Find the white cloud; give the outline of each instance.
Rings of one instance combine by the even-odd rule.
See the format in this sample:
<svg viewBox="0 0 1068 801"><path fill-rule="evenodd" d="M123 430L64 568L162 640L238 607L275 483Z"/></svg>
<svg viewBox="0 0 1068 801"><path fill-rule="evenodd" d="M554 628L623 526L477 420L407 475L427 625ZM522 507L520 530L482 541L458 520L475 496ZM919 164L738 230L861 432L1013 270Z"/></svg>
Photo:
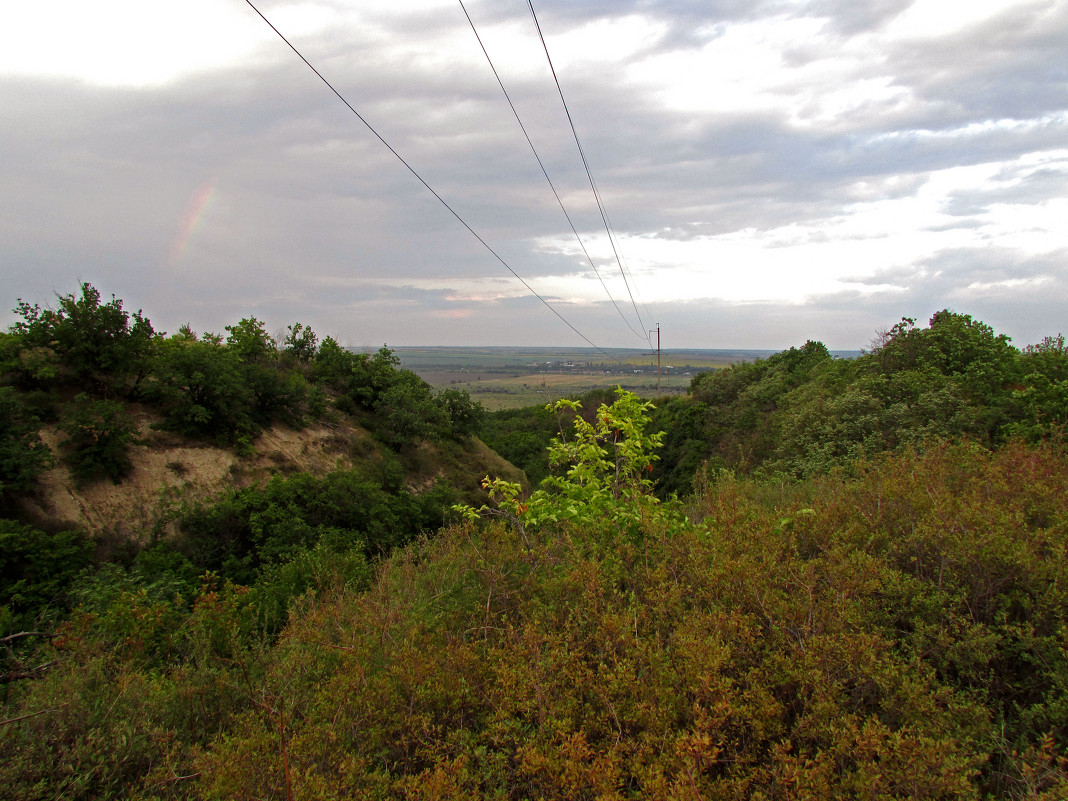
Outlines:
<svg viewBox="0 0 1068 801"><path fill-rule="evenodd" d="M969 0L965 3L953 3L942 0L915 0L907 10L891 22L887 29L887 35L893 39L911 39L936 40L959 32L967 28L989 20L1009 10L1030 9L1037 11L1052 4L1047 0L1033 0L1027 3L1016 0Z"/></svg>
<svg viewBox="0 0 1068 801"><path fill-rule="evenodd" d="M77 0L39 0L6 4L0 29L0 73L73 78L87 83L116 86L139 86L161 84L195 72L232 66L248 59L268 38L264 25L249 24L251 11L246 5L215 0L190 0L168 5L140 0L100 0L94 3Z"/></svg>
<svg viewBox="0 0 1068 801"><path fill-rule="evenodd" d="M839 335L861 317L846 301L880 315L896 303L1016 303L1021 326L1065 295L1058 268L1068 247L1068 101L1062 75L1067 0L948 3L937 0L860 7L845 2L729 4L545 0L535 5L631 274L635 297L667 317L700 306L776 309L783 326L810 325L822 308ZM211 329L258 310L306 304L332 320L326 329L379 325L382 337L487 336L477 324L482 313L516 327L515 341L534 341L560 327L330 94L240 0L192 0L175 7L137 0L43 1L5 8L0 34L0 79L7 103L0 106L0 223L6 243L0 266L18 294L42 300L87 278L121 295L141 290L169 305L191 303L220 316ZM595 325L599 342L630 338L558 212L455 0L393 0L386 4L263 0L262 9L538 292L565 305L580 330ZM630 298L605 237L528 12L486 0L470 0L468 7L614 297L631 320ZM191 205L206 185L214 188L214 205ZM201 209L199 227L181 225L186 209ZM983 55L996 32L996 58Z"/></svg>

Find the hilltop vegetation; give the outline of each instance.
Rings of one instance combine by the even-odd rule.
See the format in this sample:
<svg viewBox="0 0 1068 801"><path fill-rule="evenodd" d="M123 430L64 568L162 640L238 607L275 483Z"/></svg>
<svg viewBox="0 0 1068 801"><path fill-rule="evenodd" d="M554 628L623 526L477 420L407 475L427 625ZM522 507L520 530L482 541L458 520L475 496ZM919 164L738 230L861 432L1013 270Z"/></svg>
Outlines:
<svg viewBox="0 0 1068 801"><path fill-rule="evenodd" d="M103 302L98 290L86 283L79 293L59 297L54 308L18 302L19 321L0 338L0 514L5 518L0 553L5 577L0 587L0 636L53 628L71 606L97 604L125 581L142 591L159 583L183 596L179 609L193 602L205 573L261 590L284 573L299 573L309 554L361 563L442 525L451 502L478 494L454 486L478 482L473 469L489 464L484 446L472 439L483 412L466 394L453 390L436 393L384 348L372 355L352 353L297 322L277 344L255 317L227 326L223 335L193 333L186 325L171 337L156 332L143 312L127 313L119 299ZM94 486L126 483L145 452L177 444L183 452L230 450L231 485L207 496L196 484L204 480L187 461L171 461L172 482L132 499L159 508L141 511L141 528L121 518L93 531L80 530L50 512L57 504L45 495L41 479L86 503ZM257 468L252 479L240 480L244 466L255 464L255 445L264 432L282 426L298 430L310 424L335 431L335 468L306 473L285 457L274 475ZM256 614L275 620L263 630L278 630L289 600L313 580L304 574L275 591ZM131 509L116 503L119 515Z"/></svg>
<svg viewBox="0 0 1068 801"><path fill-rule="evenodd" d="M1016 436L1032 442L1063 433L1068 423L1068 354L1063 336L1053 336L1020 350L988 326L966 315L942 310L924 328L906 318L885 333L871 350L854 359L834 359L822 343L812 341L764 358L698 374L691 381L688 397L659 399L652 418L653 428L665 431L664 446L654 472L659 495L689 494L699 467L726 468L743 474L806 476L818 475L864 458L910 446L923 450L926 442L966 439L991 449ZM548 473L545 447L559 426L541 407L492 413L482 433L488 444L533 477ZM594 407L605 399L603 391L587 395Z"/></svg>
<svg viewBox="0 0 1068 801"><path fill-rule="evenodd" d="M248 320L200 354L225 353L226 372L260 387L278 378L291 392L262 392L292 411L247 413L248 429L336 413L367 424L384 450L361 469L274 477L183 508L175 535L103 564L86 534L35 529L14 519L0 524L6 595L0 781L14 798L607 798L1063 798L1068 792L1068 463L1061 433L1068 413L1068 356L1059 337L1020 352L980 322L943 311L924 329L906 320L860 360L834 360L818 342L695 378L689 396L653 408L628 393L600 393L527 416L491 414L484 424L464 396L435 397L392 364L388 351L360 358L293 327L283 349L259 349L263 329ZM171 429L200 424L201 413L172 416L188 384L155 369L79 371L56 354L58 337L31 346L18 326L5 339L5 486L16 501L51 457L35 434L42 416L98 415L69 430L121 428L123 417L91 404L139 398ZM455 486L411 487L404 476L419 436L454 444L480 429L494 447L521 453L537 490L504 476L486 478L482 499L461 503ZM189 432L243 450L255 442L217 428ZM152 334L150 353L206 343L186 332L183 346Z"/></svg>

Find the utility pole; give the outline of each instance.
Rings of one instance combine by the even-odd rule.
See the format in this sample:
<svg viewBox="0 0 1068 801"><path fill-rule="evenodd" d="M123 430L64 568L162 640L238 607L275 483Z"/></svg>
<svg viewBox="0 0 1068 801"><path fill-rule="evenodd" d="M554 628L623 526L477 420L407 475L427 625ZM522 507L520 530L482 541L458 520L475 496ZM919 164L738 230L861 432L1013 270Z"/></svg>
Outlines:
<svg viewBox="0 0 1068 801"><path fill-rule="evenodd" d="M660 335L660 326L658 322L656 325L657 343L656 353L657 357L657 397L659 401L661 394L661 358Z"/></svg>
<svg viewBox="0 0 1068 801"><path fill-rule="evenodd" d="M660 324L657 322L657 400L660 400Z"/></svg>

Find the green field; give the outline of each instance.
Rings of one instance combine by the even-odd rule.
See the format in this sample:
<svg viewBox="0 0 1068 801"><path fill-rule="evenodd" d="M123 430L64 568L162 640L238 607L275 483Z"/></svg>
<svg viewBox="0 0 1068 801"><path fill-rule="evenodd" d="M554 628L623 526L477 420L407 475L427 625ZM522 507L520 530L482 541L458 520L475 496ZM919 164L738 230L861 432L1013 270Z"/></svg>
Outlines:
<svg viewBox="0 0 1068 801"><path fill-rule="evenodd" d="M618 375L599 375L580 373L543 373L510 376L487 372L475 378L466 375L461 378L454 373L424 373L423 378L436 387L450 387L465 390L490 411L548 403L559 398L583 394L593 389L622 387L642 397L654 398L658 395L656 374ZM661 395L684 395L689 387L690 376L664 376L661 380Z"/></svg>
<svg viewBox="0 0 1068 801"><path fill-rule="evenodd" d="M434 387L463 389L490 410L521 407L550 402L559 398L582 394L593 389L622 387L648 399L658 396L657 354L623 349L601 351L587 348L425 347L399 347L394 350L404 368L413 370ZM769 355L770 351L742 350L675 350L662 352L660 358L659 395L685 394L694 375L700 372L721 368L738 361L748 361Z"/></svg>

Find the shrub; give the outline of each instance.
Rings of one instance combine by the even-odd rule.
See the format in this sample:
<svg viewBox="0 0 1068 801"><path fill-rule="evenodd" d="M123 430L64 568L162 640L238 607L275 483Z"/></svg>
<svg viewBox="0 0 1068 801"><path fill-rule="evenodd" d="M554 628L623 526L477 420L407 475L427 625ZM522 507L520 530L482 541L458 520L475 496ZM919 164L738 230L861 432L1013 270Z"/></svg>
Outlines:
<svg viewBox="0 0 1068 801"><path fill-rule="evenodd" d="M104 400L92 400L84 394L79 394L74 400L62 425L62 429L68 436L63 444L64 460L68 465L75 480L80 485L102 478L107 478L117 484L132 471L133 465L129 455L129 448L135 441L135 430L125 407L120 403Z"/></svg>
<svg viewBox="0 0 1068 801"><path fill-rule="evenodd" d="M55 353L63 367L78 381L90 381L101 389L135 389L148 372L155 339L151 322L138 311L131 316L124 310L122 301L114 297L107 303L100 303L100 292L88 283L82 283L80 299L72 294L58 297L58 308L52 309L28 304L20 299L15 311L22 319L12 327L27 350L44 349ZM35 376L41 376L40 369L35 369Z"/></svg>
<svg viewBox="0 0 1068 801"><path fill-rule="evenodd" d="M164 426L189 436L211 438L230 444L242 435L253 436L259 432L259 427L251 415L254 409L254 393L243 379L240 359L230 350L208 342L170 339L161 346L156 368L157 383L151 387L149 397L164 408Z"/></svg>
<svg viewBox="0 0 1068 801"><path fill-rule="evenodd" d="M52 465L52 455L48 447L41 442L36 419L28 413L18 393L12 387L0 387L0 508L8 506L15 497L29 491L35 484L40 473Z"/></svg>
<svg viewBox="0 0 1068 801"><path fill-rule="evenodd" d="M620 532L638 536L656 520L671 528L673 518L652 493L651 470L657 456L653 451L660 446L663 433L646 433L650 403L641 401L632 393L619 389L617 400L610 406L603 404L597 409L594 424L575 414L573 440L562 436L553 440L549 448L549 463L562 472L545 477L540 488L524 500L520 496L520 485L496 479L484 479L483 486L500 508L483 507L481 511L490 514L502 513L522 528L569 522L590 530ZM550 406L555 411L569 410L577 413L581 407L578 401L561 400ZM470 507L458 506L457 510L470 519L476 514Z"/></svg>
<svg viewBox="0 0 1068 801"><path fill-rule="evenodd" d="M3 634L37 627L38 618L43 615L56 620L66 607L66 591L75 577L90 564L94 546L91 540L78 530L47 533L11 520L0 520L0 606L6 607L10 614L5 624Z"/></svg>

